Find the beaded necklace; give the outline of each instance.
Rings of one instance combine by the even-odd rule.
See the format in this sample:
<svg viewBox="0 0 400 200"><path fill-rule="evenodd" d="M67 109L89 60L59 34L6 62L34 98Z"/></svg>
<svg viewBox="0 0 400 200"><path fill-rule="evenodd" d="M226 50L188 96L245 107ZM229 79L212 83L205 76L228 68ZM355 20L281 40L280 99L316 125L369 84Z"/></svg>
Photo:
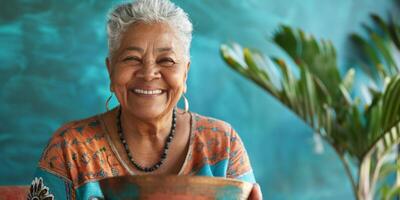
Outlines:
<svg viewBox="0 0 400 200"><path fill-rule="evenodd" d="M169 146L173 138L174 138L176 126L176 109L173 110L172 123L172 124L169 135L168 135L164 146L163 151L160 156L160 160L157 162L152 166L148 167L144 167L138 164L133 158L132 154L129 149L128 145L125 138L124 139L124 135L121 122L121 106L117 115L117 129L121 143L122 143L127 154L129 159L136 169L143 172L151 172L156 170L161 167L161 166L164 162L167 156Z"/></svg>

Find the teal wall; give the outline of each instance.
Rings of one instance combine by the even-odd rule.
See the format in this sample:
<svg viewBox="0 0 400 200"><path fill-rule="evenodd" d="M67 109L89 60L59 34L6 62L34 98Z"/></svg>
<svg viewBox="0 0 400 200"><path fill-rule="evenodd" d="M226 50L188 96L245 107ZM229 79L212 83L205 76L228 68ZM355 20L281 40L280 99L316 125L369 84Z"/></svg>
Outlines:
<svg viewBox="0 0 400 200"><path fill-rule="evenodd" d="M268 39L280 23L296 26L319 37L332 40L338 49L340 66L353 65L353 56L349 49L348 35L352 32L361 30L361 22L369 22L368 13L373 12L386 16L386 11L392 11L394 4L391 0L208 0L174 1L188 12L194 24L194 34L191 52L192 64L188 82L188 97L192 111L222 119L231 123L241 135L252 160L253 167L266 199L282 200L351 199L352 195L349 182L338 158L326 143L323 154L315 153L312 131L272 97L228 68L219 56L219 45L224 42L236 41L246 46L259 48L269 55L282 54ZM104 60L107 51L105 29L105 16L108 10L116 2L87 0L50 1L2 0L0 10L0 185L11 184L28 184L32 175L40 154L53 131L67 121L86 117L104 111L104 103L108 94L108 81Z"/></svg>

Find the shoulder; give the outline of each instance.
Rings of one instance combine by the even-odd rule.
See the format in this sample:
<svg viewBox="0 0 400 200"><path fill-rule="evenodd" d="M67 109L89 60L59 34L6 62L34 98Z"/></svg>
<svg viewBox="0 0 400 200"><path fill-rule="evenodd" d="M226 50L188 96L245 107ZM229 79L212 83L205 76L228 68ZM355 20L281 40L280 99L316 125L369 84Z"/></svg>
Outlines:
<svg viewBox="0 0 400 200"><path fill-rule="evenodd" d="M236 145L239 139L235 131L230 124L222 120L201 115L196 113L192 113L192 130L193 138L191 143L190 156L191 164L188 168L191 172L187 173L196 174L205 174L215 176L226 176L226 170L219 170L222 169L227 169L230 162L230 159L240 147ZM226 166L222 168L221 166Z"/></svg>
<svg viewBox="0 0 400 200"><path fill-rule="evenodd" d="M230 124L224 121L210 117L204 116L196 113L192 113L193 119L192 123L193 145L195 149L202 153L209 154L208 156L212 156L214 154L224 157L228 156L227 152L231 149L232 143L237 137L236 133Z"/></svg>
<svg viewBox="0 0 400 200"><path fill-rule="evenodd" d="M62 143L68 143L73 142L79 139L90 137L100 133L101 128L101 124L99 119L96 115L84 119L76 120L65 123L54 132L49 142L49 145L62 145ZM47 150L52 147L50 146L49 146L45 149Z"/></svg>
<svg viewBox="0 0 400 200"><path fill-rule="evenodd" d="M204 141L208 141L207 144L211 141L219 141L218 144L224 144L228 146L235 145L238 143L243 146L242 141L239 135L233 127L229 123L222 120L211 117L204 116L196 113L192 113L193 118L193 122L192 127L196 140Z"/></svg>
<svg viewBox="0 0 400 200"><path fill-rule="evenodd" d="M101 130L100 121L97 116L92 116L87 118L73 121L66 123L56 130L53 134L44 150L39 162L39 165L43 168L61 172L59 173L65 173L65 166L67 158L70 156L72 151L79 150L81 145L94 139L99 140L105 136Z"/></svg>
<svg viewBox="0 0 400 200"><path fill-rule="evenodd" d="M75 138L79 135L81 136L88 135L92 134L97 131L101 128L100 125L101 124L99 119L96 115L84 119L71 121L63 125L55 131L52 138L55 140L59 139L64 140L69 140Z"/></svg>
<svg viewBox="0 0 400 200"><path fill-rule="evenodd" d="M72 181L74 188L93 180L98 180L106 177L115 176L121 173L124 173L112 151L108 141L105 129L103 129L104 125L102 116L97 115L92 117L67 123L60 127L53 135L48 145L45 150L39 163L39 167L44 170L67 178L67 179Z"/></svg>
<svg viewBox="0 0 400 200"><path fill-rule="evenodd" d="M228 123L222 120L211 117L201 115L196 113L192 113L194 125L193 129L194 128L199 132L207 132L224 133L230 135L233 130L231 125Z"/></svg>

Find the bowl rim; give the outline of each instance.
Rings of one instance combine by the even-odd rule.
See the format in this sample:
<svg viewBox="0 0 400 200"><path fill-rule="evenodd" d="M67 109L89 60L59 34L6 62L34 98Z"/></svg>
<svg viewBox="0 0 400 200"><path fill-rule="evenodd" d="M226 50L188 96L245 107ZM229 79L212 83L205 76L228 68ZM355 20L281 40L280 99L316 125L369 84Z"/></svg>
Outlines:
<svg viewBox="0 0 400 200"><path fill-rule="evenodd" d="M154 181L155 182L159 180L164 180L168 181L169 180L173 180L186 179L188 182L193 183L201 183L199 184L206 183L208 184L213 183L225 183L229 185L244 185L248 187L253 185L253 183L245 181L232 178L220 177L203 176L179 175L165 175L161 174L159 175L155 174L149 175L144 175L140 174L142 175L128 175L111 177L100 180L101 183L118 181L133 182L138 181L138 182L142 181L146 182L146 181L150 182Z"/></svg>

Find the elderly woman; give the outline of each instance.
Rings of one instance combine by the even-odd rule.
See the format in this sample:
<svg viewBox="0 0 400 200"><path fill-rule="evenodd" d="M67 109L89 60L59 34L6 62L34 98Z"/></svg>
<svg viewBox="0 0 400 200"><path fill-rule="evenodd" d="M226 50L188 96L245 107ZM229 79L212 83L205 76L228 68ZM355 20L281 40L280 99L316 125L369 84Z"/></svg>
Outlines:
<svg viewBox="0 0 400 200"><path fill-rule="evenodd" d="M110 13L107 26L108 34L109 53L106 64L110 80L110 91L118 98L119 106L106 112L89 118L68 123L56 131L43 153L27 199L90 199L94 196L103 196L98 182L103 179L116 176L147 174L159 174L208 176L232 178L255 183L254 177L247 154L237 133L225 122L189 112L187 101L183 94L187 91L186 81L190 63L189 51L192 31L192 24L183 10L167 0L139 0L134 2L118 6ZM262 198L259 187L255 184L250 198L257 199ZM177 109L177 103L182 96L185 100L185 110Z"/></svg>

